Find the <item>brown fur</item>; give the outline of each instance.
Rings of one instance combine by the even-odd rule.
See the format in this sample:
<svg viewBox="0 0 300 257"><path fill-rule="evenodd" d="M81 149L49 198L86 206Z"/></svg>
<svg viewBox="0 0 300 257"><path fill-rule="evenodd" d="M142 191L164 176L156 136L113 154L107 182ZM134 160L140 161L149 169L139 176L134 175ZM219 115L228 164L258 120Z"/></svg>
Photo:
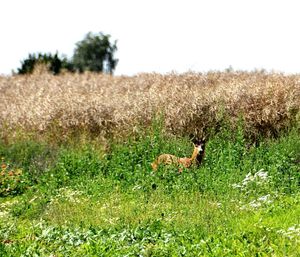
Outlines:
<svg viewBox="0 0 300 257"><path fill-rule="evenodd" d="M205 147L205 143L204 141L200 141L200 143L198 143L194 144L194 149L191 157L186 157L180 158L174 155L168 154L163 154L159 156L158 157L155 161L151 163L152 168L155 172L157 170L159 165L163 164L164 165L169 165L173 164L179 166L179 172L182 172L182 168L189 168L193 163L200 164L202 160L204 155ZM200 159L200 163L199 162Z"/></svg>

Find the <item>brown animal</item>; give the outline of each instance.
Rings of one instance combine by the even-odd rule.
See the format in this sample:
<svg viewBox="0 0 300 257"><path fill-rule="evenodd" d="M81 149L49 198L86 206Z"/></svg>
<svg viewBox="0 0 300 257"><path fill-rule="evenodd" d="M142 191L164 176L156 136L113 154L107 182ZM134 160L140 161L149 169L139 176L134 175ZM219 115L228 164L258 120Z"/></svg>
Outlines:
<svg viewBox="0 0 300 257"><path fill-rule="evenodd" d="M203 158L205 154L205 139L201 139L203 140L198 140L194 141L194 149L191 157L190 158L186 157L180 158L174 155L168 154L163 154L159 156L158 157L153 163L151 163L152 168L155 172L157 170L159 165L163 164L164 165L169 165L173 164L179 166L179 170L180 174L182 172L182 168L188 168L194 163L199 166L202 162Z"/></svg>

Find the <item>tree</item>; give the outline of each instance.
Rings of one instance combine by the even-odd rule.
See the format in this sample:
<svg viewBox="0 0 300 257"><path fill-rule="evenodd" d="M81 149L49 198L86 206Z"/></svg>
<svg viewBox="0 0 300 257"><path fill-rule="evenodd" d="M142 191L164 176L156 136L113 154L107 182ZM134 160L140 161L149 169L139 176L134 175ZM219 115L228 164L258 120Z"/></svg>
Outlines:
<svg viewBox="0 0 300 257"><path fill-rule="evenodd" d="M83 40L77 43L74 53L72 61L75 69L81 72L86 71L99 72L103 72L112 74L116 67L118 60L114 58L114 55L117 50L116 41L112 43L110 41L110 35L106 35L102 33L96 34L89 32Z"/></svg>
<svg viewBox="0 0 300 257"><path fill-rule="evenodd" d="M55 55L38 53L39 54L30 54L25 60L21 61L21 68L18 68L17 73L20 74L27 74L33 72L37 64L42 64L46 65L47 69L55 75L59 74L62 69L73 72L78 71L82 72L86 71L99 72L103 72L112 74L116 67L118 60L114 58L114 55L117 50L116 41L112 43L110 41L110 35L106 35L102 33L96 34L92 34L90 31L83 40L77 43L75 49L73 58L70 61L65 57L60 58L57 52Z"/></svg>
<svg viewBox="0 0 300 257"><path fill-rule="evenodd" d="M73 67L71 63L65 58L59 58L57 52L55 55L38 53L37 55L35 54L29 54L28 58L22 61L21 62L21 68L18 68L17 74L29 74L33 72L37 64L44 64L49 67L47 69L55 75L59 74L62 68L72 71Z"/></svg>

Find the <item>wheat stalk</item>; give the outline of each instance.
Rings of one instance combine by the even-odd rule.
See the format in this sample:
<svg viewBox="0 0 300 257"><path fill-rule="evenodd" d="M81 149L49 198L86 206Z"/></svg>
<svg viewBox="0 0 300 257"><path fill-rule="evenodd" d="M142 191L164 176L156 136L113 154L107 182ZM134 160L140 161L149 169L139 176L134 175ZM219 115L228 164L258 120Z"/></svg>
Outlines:
<svg viewBox="0 0 300 257"><path fill-rule="evenodd" d="M0 77L0 126L2 134L19 128L26 131L36 131L44 133L54 128L62 133L85 130L104 136L111 135L126 135L133 132L142 124L148 126L158 113L164 113L165 129L169 132L182 135L190 133L203 133L209 129L219 126L225 117L229 118L229 122L234 126L239 118L243 116L246 132L252 135L273 133L289 126L299 118L300 96L300 75L294 75L286 76L282 74L257 72L223 72L172 74L165 75L157 74L141 74L131 77L87 73L83 74L63 74L57 77L44 72L36 72L32 75Z"/></svg>

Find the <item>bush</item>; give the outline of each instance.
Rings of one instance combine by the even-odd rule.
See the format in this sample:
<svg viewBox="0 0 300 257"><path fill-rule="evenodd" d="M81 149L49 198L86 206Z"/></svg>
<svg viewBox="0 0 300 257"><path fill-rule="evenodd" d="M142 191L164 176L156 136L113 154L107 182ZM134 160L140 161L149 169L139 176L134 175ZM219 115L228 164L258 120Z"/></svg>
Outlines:
<svg viewBox="0 0 300 257"><path fill-rule="evenodd" d="M40 65L46 65L47 70L53 74L56 75L60 73L62 69L65 69L69 71L73 71L73 64L70 62L65 58L59 58L57 52L55 55L38 53L37 55L35 54L29 54L28 58L22 61L21 64L21 68L18 69L17 73L20 74L29 74L33 73L36 68Z"/></svg>

